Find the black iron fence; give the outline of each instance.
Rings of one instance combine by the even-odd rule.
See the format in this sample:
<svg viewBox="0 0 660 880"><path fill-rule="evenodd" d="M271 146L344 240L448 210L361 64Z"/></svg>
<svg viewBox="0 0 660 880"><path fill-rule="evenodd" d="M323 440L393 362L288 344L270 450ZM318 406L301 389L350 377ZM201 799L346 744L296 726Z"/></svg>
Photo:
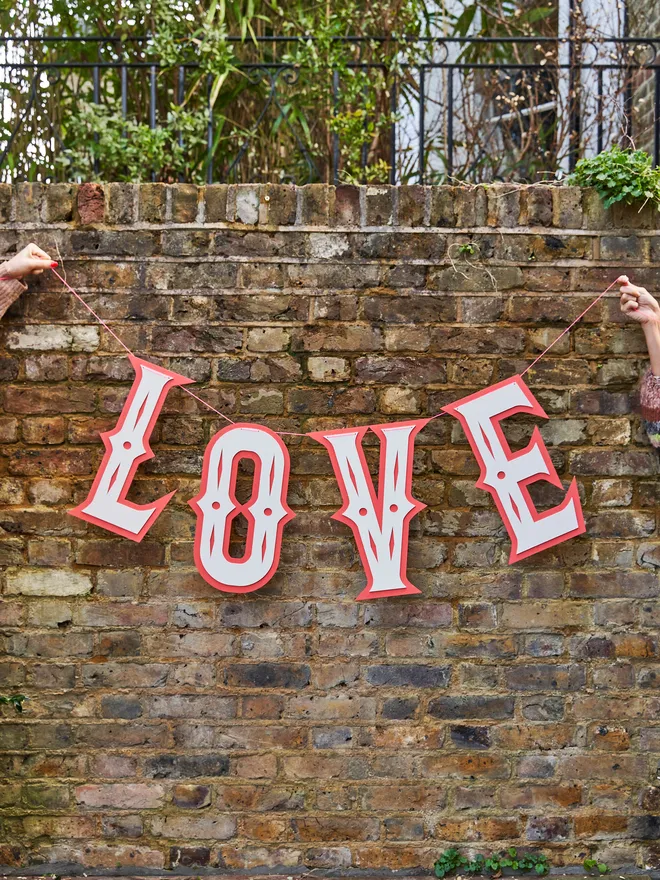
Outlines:
<svg viewBox="0 0 660 880"><path fill-rule="evenodd" d="M495 179L534 180L572 170L579 156L593 154L614 143L643 147L660 163L660 36L643 39L450 38L393 42L371 38L344 38L320 49L311 37L269 37L247 42L231 38L225 66L212 68L197 60L158 60L150 37L118 38L86 37L0 40L1 83L0 174L4 180L158 179L203 182L351 182L432 183L457 178L477 183Z"/></svg>

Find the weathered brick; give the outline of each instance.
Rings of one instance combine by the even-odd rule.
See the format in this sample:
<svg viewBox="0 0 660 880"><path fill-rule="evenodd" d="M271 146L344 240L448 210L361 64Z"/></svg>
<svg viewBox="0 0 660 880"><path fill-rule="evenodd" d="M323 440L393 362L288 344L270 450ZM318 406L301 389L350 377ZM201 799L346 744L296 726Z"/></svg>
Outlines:
<svg viewBox="0 0 660 880"><path fill-rule="evenodd" d="M224 222L227 218L226 214L227 208L227 197L228 189L227 185L217 184L205 187L204 191L205 213L205 218L206 222L211 223Z"/></svg>
<svg viewBox="0 0 660 880"><path fill-rule="evenodd" d="M475 695L463 697L441 697L430 701L428 708L428 712L432 717L450 719L476 719L480 718L499 719L513 717L514 701L512 697L501 697L479 696Z"/></svg>
<svg viewBox="0 0 660 880"><path fill-rule="evenodd" d="M367 226L384 226L391 225L394 221L394 208L395 188L388 186L367 186L365 189L366 211L366 222Z"/></svg>
<svg viewBox="0 0 660 880"><path fill-rule="evenodd" d="M145 184L140 185L138 190L139 198L138 216L141 221L149 223L158 223L164 220L166 207L166 185L159 183Z"/></svg>
<svg viewBox="0 0 660 880"><path fill-rule="evenodd" d="M86 225L90 225L94 223L101 223L104 218L105 199L103 187L98 184L92 183L84 183L78 188L77 195L77 213L81 224Z"/></svg>
<svg viewBox="0 0 660 880"><path fill-rule="evenodd" d="M332 212L332 203L334 200L334 190L321 184L308 184L302 188L302 223L306 225L328 225L330 216Z"/></svg>
<svg viewBox="0 0 660 880"><path fill-rule="evenodd" d="M199 207L199 201L200 191L197 186L189 184L176 184L170 187L171 192L172 220L177 223L187 223L194 222L197 218Z"/></svg>
<svg viewBox="0 0 660 880"><path fill-rule="evenodd" d="M343 185L336 187L335 193L335 225L340 226L360 226L360 188L356 186L351 186Z"/></svg>
<svg viewBox="0 0 660 880"><path fill-rule="evenodd" d="M190 809L201 809L210 805L211 801L211 787L206 785L180 784L174 787L172 795L172 803L179 808Z"/></svg>
<svg viewBox="0 0 660 880"><path fill-rule="evenodd" d="M365 677L370 684L378 686L400 687L404 686L421 688L438 687L445 687L449 684L450 672L449 668L440 666L394 665L387 665L383 666L367 666Z"/></svg>
<svg viewBox="0 0 660 880"><path fill-rule="evenodd" d="M107 783L96 785L84 785L76 787L75 792L76 803L85 808L153 809L159 806L162 802L164 794L163 786L156 784L134 783Z"/></svg>
<svg viewBox="0 0 660 880"><path fill-rule="evenodd" d="M276 225L292 225L296 222L297 200L297 192L295 187L280 185L269 185L261 187L261 202L259 214L259 224Z"/></svg>
<svg viewBox="0 0 660 880"><path fill-rule="evenodd" d="M167 778L172 779L204 777L219 777L226 776L229 771L229 758L224 755L207 754L192 756L172 755L166 754L147 759L145 763L145 774L148 778L159 779Z"/></svg>
<svg viewBox="0 0 660 880"><path fill-rule="evenodd" d="M13 594L31 596L77 596L89 594L92 589L92 583L89 575L80 572L55 569L42 569L28 570L22 569L7 575L7 594Z"/></svg>
<svg viewBox="0 0 660 880"><path fill-rule="evenodd" d="M398 224L401 226L411 227L424 225L425 219L426 198L429 191L423 186L414 185L398 187Z"/></svg>
<svg viewBox="0 0 660 880"><path fill-rule="evenodd" d="M226 667L224 674L224 684L235 687L248 687L298 689L306 687L310 680L310 668L305 665L266 663L264 664L237 664Z"/></svg>

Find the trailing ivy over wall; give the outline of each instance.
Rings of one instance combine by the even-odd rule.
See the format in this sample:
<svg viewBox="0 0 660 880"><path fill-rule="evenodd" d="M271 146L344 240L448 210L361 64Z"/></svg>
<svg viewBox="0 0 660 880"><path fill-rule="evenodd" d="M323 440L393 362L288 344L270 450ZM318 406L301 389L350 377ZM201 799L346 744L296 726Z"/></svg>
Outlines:
<svg viewBox="0 0 660 880"><path fill-rule="evenodd" d="M642 150L623 150L615 146L593 157L582 159L577 163L575 171L570 177L568 183L576 185L596 188L607 209L617 202L642 206L650 201L660 210L660 168L653 167L650 155Z"/></svg>

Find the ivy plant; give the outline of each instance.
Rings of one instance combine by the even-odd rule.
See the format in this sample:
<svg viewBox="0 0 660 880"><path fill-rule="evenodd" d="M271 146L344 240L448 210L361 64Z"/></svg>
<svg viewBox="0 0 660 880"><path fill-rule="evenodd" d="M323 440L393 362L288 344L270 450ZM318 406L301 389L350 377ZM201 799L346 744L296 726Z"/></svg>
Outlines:
<svg viewBox="0 0 660 880"><path fill-rule="evenodd" d="M642 150L628 150L614 146L594 157L581 159L577 163L574 172L568 178L569 184L596 188L606 208L618 202L643 205L651 201L660 211L660 168L654 168L649 154Z"/></svg>
<svg viewBox="0 0 660 880"><path fill-rule="evenodd" d="M434 864L434 870L436 877L440 879L458 872L471 875L499 875L503 869L508 868L521 872L533 872L540 876L547 874L549 870L549 864L547 856L542 853L531 853L519 854L516 847L510 847L504 852L495 852L489 856L478 854L471 859L464 855L456 848L451 848L444 851Z"/></svg>
<svg viewBox="0 0 660 880"><path fill-rule="evenodd" d="M604 875L610 872L609 866L605 863L592 858L585 858L583 862L584 870L590 874L599 875Z"/></svg>

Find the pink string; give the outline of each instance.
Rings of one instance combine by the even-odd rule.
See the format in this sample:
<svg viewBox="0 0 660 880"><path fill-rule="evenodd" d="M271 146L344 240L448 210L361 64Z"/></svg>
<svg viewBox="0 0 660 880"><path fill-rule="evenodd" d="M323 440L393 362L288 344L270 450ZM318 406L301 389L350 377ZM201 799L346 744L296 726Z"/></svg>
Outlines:
<svg viewBox="0 0 660 880"><path fill-rule="evenodd" d="M131 350L102 318L92 309L78 293L55 269L50 269L53 273L61 282L82 304L125 350L130 355L135 356Z"/></svg>
<svg viewBox="0 0 660 880"><path fill-rule="evenodd" d="M603 292L590 303L587 307L572 323L568 325L556 339L529 365L526 368L520 375L523 376L536 365L554 345L570 331L574 325L580 321L594 305L600 301L609 291L613 287L617 284L617 279L610 284Z"/></svg>
<svg viewBox="0 0 660 880"><path fill-rule="evenodd" d="M523 376L537 364L557 342L565 336L589 311L595 305L618 283L616 279L588 305L562 332L532 363L527 366L520 375ZM61 282L82 304L125 350L130 356L136 356L112 329L105 320L100 317L78 293L55 269L50 269ZM204 406L231 424L236 424L232 419L195 394L185 386L177 386L184 392ZM304 433L281 431L275 431L282 436L304 437L308 435ZM445 415L444 410L426 418L429 422Z"/></svg>
<svg viewBox="0 0 660 880"><path fill-rule="evenodd" d="M78 293L55 269L50 269L62 283L82 304L111 335L124 349L128 354L134 357L136 356L132 351L111 328L92 308ZM185 386L178 386L180 389L231 424L236 424L233 420L199 397L193 392Z"/></svg>

